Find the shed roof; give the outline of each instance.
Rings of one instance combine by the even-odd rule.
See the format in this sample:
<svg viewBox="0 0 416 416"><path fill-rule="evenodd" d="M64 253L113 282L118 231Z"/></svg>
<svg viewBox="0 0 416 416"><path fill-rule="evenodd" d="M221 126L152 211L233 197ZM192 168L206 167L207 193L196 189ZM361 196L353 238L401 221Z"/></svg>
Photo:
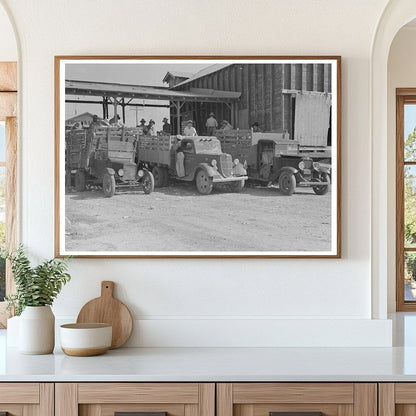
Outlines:
<svg viewBox="0 0 416 416"><path fill-rule="evenodd" d="M186 91L175 91L168 88L162 87L135 85L114 83L96 82L72 80L65 80L65 93L68 95L76 95L110 97L138 99L160 100L171 101L194 102L229 102L238 100L241 95L240 92L223 91L210 89L200 89L193 88Z"/></svg>
<svg viewBox="0 0 416 416"><path fill-rule="evenodd" d="M163 79L163 82L167 82L168 78L170 77L185 78L185 79L189 78L194 74L192 73L177 71L168 71Z"/></svg>
<svg viewBox="0 0 416 416"><path fill-rule="evenodd" d="M70 122L70 123L74 122L74 123L80 120L84 120L86 118L93 118L93 114L89 112L84 112L84 113L77 115L74 116L70 118L66 119L66 122Z"/></svg>
<svg viewBox="0 0 416 416"><path fill-rule="evenodd" d="M172 89L176 89L177 87L182 86L191 82L199 78L206 76L223 69L233 64L213 64L199 71L192 76L190 78L175 85Z"/></svg>

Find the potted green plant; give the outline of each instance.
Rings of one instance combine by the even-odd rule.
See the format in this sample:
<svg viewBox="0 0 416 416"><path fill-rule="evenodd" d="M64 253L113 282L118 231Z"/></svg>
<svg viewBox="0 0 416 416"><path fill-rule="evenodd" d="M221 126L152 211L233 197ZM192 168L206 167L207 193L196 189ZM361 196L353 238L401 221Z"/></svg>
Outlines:
<svg viewBox="0 0 416 416"><path fill-rule="evenodd" d="M51 309L51 305L63 287L70 279L67 262L68 258L47 260L36 266L32 266L23 246L19 246L15 251L7 253L6 257L10 262L11 268L16 286L16 293L5 297L9 310L14 310L14 314L19 316L19 351L26 354L47 354L52 352L54 348L55 318Z"/></svg>

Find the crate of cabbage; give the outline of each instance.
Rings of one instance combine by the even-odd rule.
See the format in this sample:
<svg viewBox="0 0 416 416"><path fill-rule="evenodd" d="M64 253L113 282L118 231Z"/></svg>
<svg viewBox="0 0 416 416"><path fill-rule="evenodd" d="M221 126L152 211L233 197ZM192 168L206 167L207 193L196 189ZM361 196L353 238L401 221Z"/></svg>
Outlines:
<svg viewBox="0 0 416 416"><path fill-rule="evenodd" d="M245 169L238 159L232 159L231 155L223 153L220 142L216 137L200 136L191 137L181 136L160 136L151 137L140 135L137 150L137 161L149 167L152 171L156 187L166 186L170 178L195 184L199 194L210 194L213 188L224 185L235 192L240 192L243 188L247 178Z"/></svg>
<svg viewBox="0 0 416 416"><path fill-rule="evenodd" d="M85 191L89 185L101 185L105 197L112 197L118 187L140 187L145 194L150 194L154 188L154 179L152 174L143 163L136 161L139 132L137 128L117 127L101 127L92 127L87 130L71 130L66 134L66 185L69 186L73 184L78 192Z"/></svg>

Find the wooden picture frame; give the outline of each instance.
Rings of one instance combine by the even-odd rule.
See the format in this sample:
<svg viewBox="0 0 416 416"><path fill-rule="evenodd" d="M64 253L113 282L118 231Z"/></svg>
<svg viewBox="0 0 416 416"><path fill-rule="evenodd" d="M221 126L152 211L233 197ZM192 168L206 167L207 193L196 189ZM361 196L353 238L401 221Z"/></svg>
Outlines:
<svg viewBox="0 0 416 416"><path fill-rule="evenodd" d="M341 254L341 56L55 56L55 255L85 257L203 258L339 258ZM140 125L139 117L150 123Z"/></svg>

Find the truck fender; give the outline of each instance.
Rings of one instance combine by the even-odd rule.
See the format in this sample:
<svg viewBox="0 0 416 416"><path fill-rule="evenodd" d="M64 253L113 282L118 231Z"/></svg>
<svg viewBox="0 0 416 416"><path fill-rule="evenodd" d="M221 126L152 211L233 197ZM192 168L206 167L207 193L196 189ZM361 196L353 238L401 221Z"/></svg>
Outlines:
<svg viewBox="0 0 416 416"><path fill-rule="evenodd" d="M289 172L296 176L298 176L297 175L299 171L295 168L290 166L286 166L278 170L271 178L270 176L270 181L274 182L277 181L280 176L283 172Z"/></svg>
<svg viewBox="0 0 416 416"><path fill-rule="evenodd" d="M115 170L113 168L107 167L106 169L107 173L108 173L113 176L115 175Z"/></svg>
<svg viewBox="0 0 416 416"><path fill-rule="evenodd" d="M195 174L200 169L201 169L205 170L210 177L218 176L218 172L215 168L210 165L206 163L199 163L197 169L196 167Z"/></svg>

